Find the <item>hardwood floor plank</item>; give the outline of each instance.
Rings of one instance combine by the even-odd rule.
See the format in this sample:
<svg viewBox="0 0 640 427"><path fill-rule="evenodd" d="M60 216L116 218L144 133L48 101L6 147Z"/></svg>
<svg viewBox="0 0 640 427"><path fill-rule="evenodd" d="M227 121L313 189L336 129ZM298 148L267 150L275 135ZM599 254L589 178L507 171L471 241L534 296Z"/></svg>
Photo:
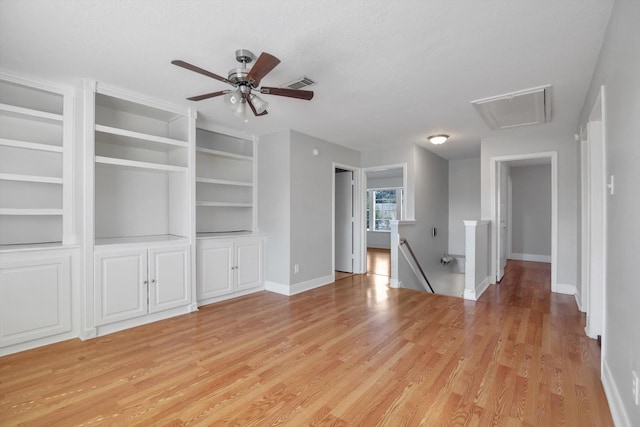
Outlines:
<svg viewBox="0 0 640 427"><path fill-rule="evenodd" d="M477 302L388 287L388 279L379 274L354 275L327 286L290 297L262 292L204 307L197 312L86 341L72 340L0 358L0 425L127 425L257 425L336 425L398 426L403 425L581 425L613 426L599 376L600 353L597 343L584 335L584 314L578 311L571 296L550 293L548 264L510 261L500 286L491 286Z"/></svg>

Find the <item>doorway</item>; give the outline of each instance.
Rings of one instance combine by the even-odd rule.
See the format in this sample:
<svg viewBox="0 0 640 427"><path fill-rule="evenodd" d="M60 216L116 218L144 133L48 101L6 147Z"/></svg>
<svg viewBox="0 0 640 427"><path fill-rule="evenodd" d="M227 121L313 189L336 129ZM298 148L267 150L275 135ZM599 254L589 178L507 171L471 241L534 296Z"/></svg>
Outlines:
<svg viewBox="0 0 640 427"><path fill-rule="evenodd" d="M517 166L551 164L551 233L550 237L551 243L551 292L567 293L564 289L559 289L557 281L557 225L558 213L557 208L558 204L557 177L557 152L544 152L509 156L491 157L490 162L491 208L491 219L494 226L491 231L492 241L491 267L493 283L498 283L503 276L513 232L509 218L510 208L509 192L510 166Z"/></svg>
<svg viewBox="0 0 640 427"><path fill-rule="evenodd" d="M361 184L361 170L355 167L332 162L332 188L333 192L332 203L332 267L334 281L337 277L344 277L344 275L361 274L366 272L366 265L362 261L365 251L364 237L362 231L362 205L360 200L362 196ZM345 274L337 273L337 271Z"/></svg>

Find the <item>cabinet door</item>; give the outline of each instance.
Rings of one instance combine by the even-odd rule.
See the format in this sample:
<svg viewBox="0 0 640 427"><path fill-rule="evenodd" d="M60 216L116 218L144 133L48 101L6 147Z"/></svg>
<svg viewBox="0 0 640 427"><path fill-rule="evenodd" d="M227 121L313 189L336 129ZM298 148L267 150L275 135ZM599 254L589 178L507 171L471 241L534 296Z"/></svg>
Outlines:
<svg viewBox="0 0 640 427"><path fill-rule="evenodd" d="M263 279L262 275L263 267L263 244L262 239L249 239L245 240L239 240L236 244L236 272L237 282L236 289L240 290L253 288L262 285Z"/></svg>
<svg viewBox="0 0 640 427"><path fill-rule="evenodd" d="M47 258L45 257L27 258L21 261L5 262L0 263L0 347L11 345L71 331L71 295L70 256L64 256Z"/></svg>
<svg viewBox="0 0 640 427"><path fill-rule="evenodd" d="M95 286L95 320L97 326L145 315L147 314L147 249L142 249L95 253L95 260L94 280Z"/></svg>
<svg viewBox="0 0 640 427"><path fill-rule="evenodd" d="M149 249L149 312L151 313L173 308L187 305L191 303L190 290L189 269L190 265L189 258L189 246L175 247L157 248Z"/></svg>
<svg viewBox="0 0 640 427"><path fill-rule="evenodd" d="M233 271L234 271L233 243L222 241L207 241L206 243L202 243L198 246L197 257L197 267L198 273L197 280L198 300L210 298L228 294L233 292Z"/></svg>

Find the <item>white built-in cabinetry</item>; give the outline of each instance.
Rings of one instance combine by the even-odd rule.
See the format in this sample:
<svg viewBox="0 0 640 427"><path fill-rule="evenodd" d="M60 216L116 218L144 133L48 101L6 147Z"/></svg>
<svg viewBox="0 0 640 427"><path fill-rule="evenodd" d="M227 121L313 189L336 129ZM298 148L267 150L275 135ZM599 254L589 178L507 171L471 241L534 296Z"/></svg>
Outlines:
<svg viewBox="0 0 640 427"><path fill-rule="evenodd" d="M72 89L44 82L35 81L4 73L0 73L0 355L38 346L73 336L73 267L77 265L79 251L74 219L73 185L74 175L72 130L74 106Z"/></svg>
<svg viewBox="0 0 640 427"><path fill-rule="evenodd" d="M197 274L197 302L201 305L263 289L263 266L265 239L262 235L253 234L256 222L254 206L255 198L255 181L254 143L253 138L217 131L198 128L196 134L196 200L197 258L196 262Z"/></svg>
<svg viewBox="0 0 640 427"><path fill-rule="evenodd" d="M233 296L263 290L263 282L264 236L258 235L248 235L243 237L236 237L199 239L197 243L197 279L198 301L200 305L206 304Z"/></svg>
<svg viewBox="0 0 640 427"><path fill-rule="evenodd" d="M94 284L88 293L84 336L89 337L188 312L195 308L192 269L194 182L195 112L95 82L85 82L85 116L88 164L86 210L93 213L88 219L87 245L91 253L87 257L87 280Z"/></svg>
<svg viewBox="0 0 640 427"><path fill-rule="evenodd" d="M122 248L100 247L95 254L95 284L97 291L95 297L95 325L104 325L191 304L189 274L190 265L189 261L190 247L186 245L161 246L155 247L128 247Z"/></svg>
<svg viewBox="0 0 640 427"><path fill-rule="evenodd" d="M254 181L253 140L228 135L199 128L196 134L197 151L196 156L196 204L197 208L196 223L197 232L199 237L205 237L211 233L242 232L251 232L254 228L253 204L254 200Z"/></svg>
<svg viewBox="0 0 640 427"><path fill-rule="evenodd" d="M72 211L72 129L73 99L68 90L47 84L37 83L0 73L0 246L15 250L17 245L24 245L20 249L76 243Z"/></svg>

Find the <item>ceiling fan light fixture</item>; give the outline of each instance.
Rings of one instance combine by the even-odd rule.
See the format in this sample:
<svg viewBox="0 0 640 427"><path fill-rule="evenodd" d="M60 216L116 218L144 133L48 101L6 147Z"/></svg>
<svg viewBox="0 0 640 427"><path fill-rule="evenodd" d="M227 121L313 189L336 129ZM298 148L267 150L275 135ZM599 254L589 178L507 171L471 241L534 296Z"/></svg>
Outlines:
<svg viewBox="0 0 640 427"><path fill-rule="evenodd" d="M243 98L242 94L239 89L232 91L225 95L225 101L229 104L233 106L235 106L242 103Z"/></svg>
<svg viewBox="0 0 640 427"><path fill-rule="evenodd" d="M269 104L269 103L265 101L257 95L251 94L250 97L252 103L256 110L257 115L258 114L262 114L268 108Z"/></svg>
<svg viewBox="0 0 640 427"><path fill-rule="evenodd" d="M440 145L447 141L449 137L449 135L444 134L440 134L438 135L434 135L430 136L427 138L432 144L436 145Z"/></svg>

